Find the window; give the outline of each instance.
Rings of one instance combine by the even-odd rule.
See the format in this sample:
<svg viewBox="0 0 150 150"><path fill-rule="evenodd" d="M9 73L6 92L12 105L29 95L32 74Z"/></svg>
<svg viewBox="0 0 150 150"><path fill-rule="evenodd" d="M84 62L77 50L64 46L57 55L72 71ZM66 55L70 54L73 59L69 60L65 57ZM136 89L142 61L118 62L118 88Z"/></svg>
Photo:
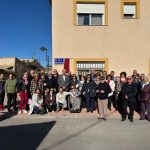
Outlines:
<svg viewBox="0 0 150 150"><path fill-rule="evenodd" d="M78 14L78 25L103 25L103 15L101 14Z"/></svg>
<svg viewBox="0 0 150 150"><path fill-rule="evenodd" d="M140 16L140 0L121 0L121 6L122 18L127 19L133 19L141 17Z"/></svg>
<svg viewBox="0 0 150 150"><path fill-rule="evenodd" d="M94 25L103 25L103 17L104 19L103 14L92 14L91 17L91 24Z"/></svg>
<svg viewBox="0 0 150 150"><path fill-rule="evenodd" d="M89 15L87 14L78 14L78 25L89 25Z"/></svg>
<svg viewBox="0 0 150 150"><path fill-rule="evenodd" d="M124 4L124 18L130 18L128 19L136 18L136 4Z"/></svg>
<svg viewBox="0 0 150 150"><path fill-rule="evenodd" d="M88 25L105 25L105 4L82 4L84 3L80 4L81 3L77 4L77 25L83 25L81 26Z"/></svg>

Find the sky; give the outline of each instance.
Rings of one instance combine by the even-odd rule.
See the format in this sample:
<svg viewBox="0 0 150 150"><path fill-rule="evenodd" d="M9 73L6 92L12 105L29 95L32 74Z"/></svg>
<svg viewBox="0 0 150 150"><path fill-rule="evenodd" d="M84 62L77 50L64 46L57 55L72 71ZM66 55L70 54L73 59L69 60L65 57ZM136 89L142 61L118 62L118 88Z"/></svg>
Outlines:
<svg viewBox="0 0 150 150"><path fill-rule="evenodd" d="M51 10L49 2L49 0L0 0L0 57L9 57L26 58L30 58L34 57L34 50L35 52L35 58L39 60L42 65L45 66L46 64L46 56L45 52L40 51L40 47L44 46L48 49L48 53L51 59L52 52L51 51L52 47L51 28ZM51 60L50 58L50 62L51 64Z"/></svg>

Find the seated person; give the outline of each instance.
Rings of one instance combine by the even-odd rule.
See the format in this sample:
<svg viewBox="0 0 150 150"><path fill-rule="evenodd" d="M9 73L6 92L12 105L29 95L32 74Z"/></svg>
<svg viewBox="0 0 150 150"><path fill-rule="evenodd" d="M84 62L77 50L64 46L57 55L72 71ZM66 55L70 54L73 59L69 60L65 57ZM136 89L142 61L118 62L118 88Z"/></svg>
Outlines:
<svg viewBox="0 0 150 150"><path fill-rule="evenodd" d="M42 110L43 100L43 98L42 93L40 89L36 89L34 95L33 93L32 99L29 104L30 111L29 109L29 115L33 114L31 113L37 114Z"/></svg>
<svg viewBox="0 0 150 150"><path fill-rule="evenodd" d="M63 110L68 107L67 106L66 96L69 95L73 96L73 94L69 92L65 92L63 88L61 87L60 86L59 91L56 95L56 99L57 109L57 113L60 109L60 107L61 105Z"/></svg>
<svg viewBox="0 0 150 150"><path fill-rule="evenodd" d="M56 93L55 93L53 88L52 87L49 91L49 88L46 88L45 93L44 100L44 104L45 108L49 111L48 112L56 111Z"/></svg>
<svg viewBox="0 0 150 150"><path fill-rule="evenodd" d="M74 86L72 86L72 90L70 91L73 95L74 96L70 96L70 102L72 106L72 109L69 111L72 113L80 113L81 107L80 109L81 103L81 96L80 98L81 92Z"/></svg>

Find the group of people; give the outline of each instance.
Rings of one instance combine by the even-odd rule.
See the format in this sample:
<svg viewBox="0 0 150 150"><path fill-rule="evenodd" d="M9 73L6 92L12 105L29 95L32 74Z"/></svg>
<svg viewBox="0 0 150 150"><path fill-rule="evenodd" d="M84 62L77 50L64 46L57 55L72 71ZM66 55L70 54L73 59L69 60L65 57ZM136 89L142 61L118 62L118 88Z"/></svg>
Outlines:
<svg viewBox="0 0 150 150"><path fill-rule="evenodd" d="M8 112L18 111L18 114L27 113L30 115L33 114L45 114L48 112L58 112L62 109L64 111L68 110L72 113L80 113L83 108L86 108L87 112L93 113L94 110L98 110L99 115L98 119L107 120L107 111L114 109L120 113L123 121L124 121L128 118L133 123L133 119L134 111L137 111L140 115L140 120L146 120L150 121L150 82L149 77L144 74L140 74L134 69L132 76L127 76L126 72L121 72L119 76L115 76L115 72L111 71L108 75L106 71L100 73L92 69L90 74L88 74L85 76L81 75L71 74L71 72L66 73L65 69L62 70L62 74L59 75L56 69L52 71L45 73L42 69L40 73L36 73L33 69L29 73L25 71L21 79L16 79L13 73L9 73L9 77L6 81L3 74L0 74L0 110L4 110L4 103L5 95L7 95L7 106ZM19 107L17 107L17 97L20 97ZM129 112L127 111L127 107L129 107Z"/></svg>

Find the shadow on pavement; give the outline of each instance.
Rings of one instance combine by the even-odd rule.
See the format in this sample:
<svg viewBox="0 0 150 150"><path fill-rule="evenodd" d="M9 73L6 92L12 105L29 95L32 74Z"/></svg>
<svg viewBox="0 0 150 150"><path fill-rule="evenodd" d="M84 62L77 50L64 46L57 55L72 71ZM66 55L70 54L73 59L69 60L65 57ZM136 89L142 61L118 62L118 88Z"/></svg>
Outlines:
<svg viewBox="0 0 150 150"><path fill-rule="evenodd" d="M15 112L6 112L0 115L0 122L1 122L12 117L17 115L19 113Z"/></svg>
<svg viewBox="0 0 150 150"><path fill-rule="evenodd" d="M0 127L0 149L3 150L36 150L40 144L44 139L49 132L53 127L55 125L56 121L52 121L50 122L40 123L34 124L16 125L12 126Z"/></svg>

